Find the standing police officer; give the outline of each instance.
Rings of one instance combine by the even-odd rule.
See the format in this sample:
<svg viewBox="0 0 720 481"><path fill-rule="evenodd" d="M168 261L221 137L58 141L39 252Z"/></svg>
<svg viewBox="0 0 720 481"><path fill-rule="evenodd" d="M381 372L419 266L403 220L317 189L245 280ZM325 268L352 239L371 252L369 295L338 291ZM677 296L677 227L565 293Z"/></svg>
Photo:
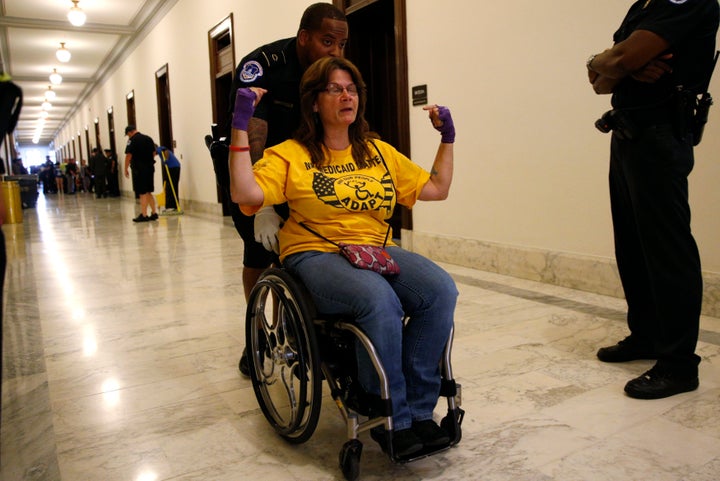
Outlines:
<svg viewBox="0 0 720 481"><path fill-rule="evenodd" d="M628 305L627 319L630 335L615 345L599 349L597 356L603 362L623 362L638 359L657 359L654 367L625 385L626 395L641 399L658 399L697 389L699 356L695 355L703 290L699 254L691 229L687 178L694 165L692 125L694 101L706 86L712 69L720 12L718 0L639 0L634 3L614 36L614 47L588 58L587 65L590 83L597 94L612 93L612 110L599 121L599 128L612 131L609 183L617 265Z"/></svg>
<svg viewBox="0 0 720 481"><path fill-rule="evenodd" d="M343 56L349 30L345 14L330 3L314 3L304 11L296 36L276 41L255 50L242 59L236 70L229 104L231 117L235 102L235 94L238 88L249 87L258 87L268 90L256 108L248 126L250 152L253 163L260 159L266 147L270 147L290 138L300 122L299 87L302 74L314 61L327 56ZM276 236L283 218L288 216L287 206L267 207L250 217L243 215L235 203L230 203L230 211L234 224L244 243L243 282L246 299L262 273L277 260L278 245ZM246 355L244 351L240 363L240 371L247 375Z"/></svg>

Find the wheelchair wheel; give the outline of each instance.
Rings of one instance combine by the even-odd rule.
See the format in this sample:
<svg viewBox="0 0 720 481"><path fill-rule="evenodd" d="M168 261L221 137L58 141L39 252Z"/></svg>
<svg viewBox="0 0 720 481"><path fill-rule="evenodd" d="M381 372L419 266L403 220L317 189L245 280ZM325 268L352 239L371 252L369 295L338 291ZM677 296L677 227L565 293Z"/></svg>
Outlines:
<svg viewBox="0 0 720 481"><path fill-rule="evenodd" d="M340 467L346 480L349 481L354 481L358 479L360 470L360 460L362 452L362 443L356 439L352 439L344 444L339 456Z"/></svg>
<svg viewBox="0 0 720 481"><path fill-rule="evenodd" d="M313 323L313 318L306 295L290 274L281 269L268 269L260 278L250 295L246 319L246 340L250 376L256 397L264 415L276 432L289 442L297 444L307 441L317 426L321 405L322 374L320 368L319 353Z"/></svg>

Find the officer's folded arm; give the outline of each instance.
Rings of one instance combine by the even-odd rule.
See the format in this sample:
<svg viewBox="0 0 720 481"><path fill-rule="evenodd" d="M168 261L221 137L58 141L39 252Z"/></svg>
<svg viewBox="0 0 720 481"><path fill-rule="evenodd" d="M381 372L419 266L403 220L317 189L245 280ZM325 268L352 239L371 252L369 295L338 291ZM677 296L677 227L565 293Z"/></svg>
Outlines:
<svg viewBox="0 0 720 481"><path fill-rule="evenodd" d="M625 40L616 44L611 48L596 56L591 65L591 69L602 75L612 78L621 79L641 70L650 62L664 54L670 45L667 41L653 32L646 30L636 30Z"/></svg>
<svg viewBox="0 0 720 481"><path fill-rule="evenodd" d="M669 66L660 60L668 57L665 53L669 46L667 41L653 32L646 30L636 30L625 40L616 44L611 48L592 57L587 64L591 83L595 92L599 94L610 94L619 81L628 76L633 76L643 81L654 81L670 70ZM593 77L592 73L598 74Z"/></svg>
<svg viewBox="0 0 720 481"><path fill-rule="evenodd" d="M613 93L615 86L623 79L617 79L611 78L604 76L598 74L593 81L591 81L593 88L594 92L599 95L609 94Z"/></svg>

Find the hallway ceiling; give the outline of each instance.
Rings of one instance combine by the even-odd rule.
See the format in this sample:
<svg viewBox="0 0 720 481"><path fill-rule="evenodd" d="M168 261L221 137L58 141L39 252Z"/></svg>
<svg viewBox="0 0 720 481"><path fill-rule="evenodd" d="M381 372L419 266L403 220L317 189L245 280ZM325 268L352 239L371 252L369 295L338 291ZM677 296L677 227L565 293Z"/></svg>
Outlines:
<svg viewBox="0 0 720 481"><path fill-rule="evenodd" d="M177 0L79 0L78 5L87 15L87 22L81 27L72 26L66 16L73 5L72 0L0 0L0 49L2 68L23 91L23 105L15 134L20 145L31 144L40 119L45 93L50 85L49 76L54 68L63 76L61 85L51 85L56 94L37 145L47 146L66 122L72 117L76 110L111 74L130 49L170 10ZM57 61L55 53L62 41L73 56L67 64Z"/></svg>

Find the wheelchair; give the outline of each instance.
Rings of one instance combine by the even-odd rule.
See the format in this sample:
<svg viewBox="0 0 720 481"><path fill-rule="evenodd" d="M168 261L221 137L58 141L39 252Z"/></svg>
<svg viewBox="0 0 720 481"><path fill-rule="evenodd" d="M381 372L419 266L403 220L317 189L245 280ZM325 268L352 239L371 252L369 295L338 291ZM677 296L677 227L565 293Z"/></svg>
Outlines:
<svg viewBox="0 0 720 481"><path fill-rule="evenodd" d="M397 456L392 449L393 423L388 379L373 344L360 328L349 320L318 313L305 287L283 268L270 268L263 273L249 295L246 316L246 345L250 375L254 392L262 413L277 434L291 444L300 444L309 440L317 427L323 394L322 381L327 380L331 395L346 424L348 441L344 443L339 454L339 466L347 481L355 481L359 476L362 445L358 435L367 432L381 445L391 461L398 463L411 462L446 450L459 443L464 412L461 408L461 386L454 381L450 362L453 337L452 330L440 364L441 378L440 397L447 397L447 413L440 425L450 436L448 444L425 449L408 457ZM219 135L217 125L212 125L212 134L203 138L212 158L217 183L229 196L228 139ZM365 393L358 381L355 350L358 344L367 351L376 371L380 386L380 396Z"/></svg>
<svg viewBox="0 0 720 481"><path fill-rule="evenodd" d="M393 424L388 380L373 344L360 328L348 320L317 313L309 295L302 284L285 269L271 268L264 272L250 294L246 315L246 345L253 389L262 412L277 434L291 444L305 443L311 437L318 423L323 393L321 381L326 380L332 397L346 423L348 440L339 452L339 465L346 480L353 481L359 477L362 446L359 435L368 431L394 463L406 463L446 450L460 442L464 412L460 407L460 387L453 378L450 360L453 337L452 330L441 361L441 397L447 397L447 413L440 425L451 437L446 445L425 449L408 457L396 456L392 449ZM356 349L358 345L367 350L380 382L380 396L374 396L364 391L357 380Z"/></svg>

